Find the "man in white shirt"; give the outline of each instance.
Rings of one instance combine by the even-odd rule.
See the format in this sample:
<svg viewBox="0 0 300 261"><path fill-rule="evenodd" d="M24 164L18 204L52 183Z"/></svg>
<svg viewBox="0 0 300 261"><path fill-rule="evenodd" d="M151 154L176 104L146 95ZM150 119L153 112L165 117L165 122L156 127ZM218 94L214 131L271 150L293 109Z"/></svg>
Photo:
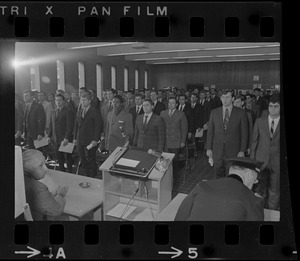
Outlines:
<svg viewBox="0 0 300 261"><path fill-rule="evenodd" d="M143 107L144 113L143 115L139 115L136 120L134 137L133 146L137 146L138 148L142 148L146 150L151 149L159 152L163 151L165 140L165 128L163 120L161 117L153 113L153 103L150 99L145 99L143 103Z"/></svg>
<svg viewBox="0 0 300 261"><path fill-rule="evenodd" d="M269 113L268 117L258 118L254 125L250 153L250 157L257 160L263 161L265 163L262 167L260 186L257 188L257 192L261 194L266 200L265 208L276 210L280 210L280 140L280 99L279 94L275 94L270 97L269 108Z"/></svg>

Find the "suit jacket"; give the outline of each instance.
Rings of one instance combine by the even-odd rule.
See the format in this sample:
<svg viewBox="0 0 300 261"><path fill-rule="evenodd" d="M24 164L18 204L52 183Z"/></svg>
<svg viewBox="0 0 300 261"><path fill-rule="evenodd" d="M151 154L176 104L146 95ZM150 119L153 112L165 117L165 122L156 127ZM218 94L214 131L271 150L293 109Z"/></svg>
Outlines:
<svg viewBox="0 0 300 261"><path fill-rule="evenodd" d="M110 111L112 111L113 107L112 109L112 106L109 106L109 102L110 101L106 100L102 103L101 108L101 115L103 120L103 124L104 124L103 128L104 132L106 130L107 116Z"/></svg>
<svg viewBox="0 0 300 261"><path fill-rule="evenodd" d="M26 113L26 109L25 107L24 116L24 122L23 126L24 126L25 137L30 136L34 140L36 140L38 135L40 135L44 136L45 125L46 117L44 109L42 105L34 101L33 101L31 106L28 113L27 111ZM28 121L27 120L26 122L26 117L28 117ZM27 121L28 122L28 126L27 123Z"/></svg>
<svg viewBox="0 0 300 261"><path fill-rule="evenodd" d="M97 108L90 107L86 114L84 118L82 118L82 108L77 114L74 130L74 137L78 140L78 144L83 146L87 146L88 145L93 141L98 141L103 130L103 123L101 115L99 110L95 109Z"/></svg>
<svg viewBox="0 0 300 261"><path fill-rule="evenodd" d="M174 221L264 221L264 209L263 211L264 202L263 198L258 197L239 180L229 177L199 182L195 188L183 201L179 208Z"/></svg>
<svg viewBox="0 0 300 261"><path fill-rule="evenodd" d="M123 110L121 110L121 111L116 117L113 111L109 112L107 117L106 132L106 148L110 151L112 151L119 146L121 146L121 147L125 145L125 139L122 135L121 131L120 126L122 126L124 130L124 134L129 136L131 143L133 140L133 130L132 115L127 112Z"/></svg>
<svg viewBox="0 0 300 261"><path fill-rule="evenodd" d="M230 158L232 157L236 157L239 151L246 152L248 145L249 134L247 113L242 109L233 106L230 117L228 125L226 130L224 130L223 117L223 113L222 111L223 107L219 107L211 111L208 127L207 136L207 150L213 150L213 159L216 160L222 158L223 147L225 146L226 156Z"/></svg>
<svg viewBox="0 0 300 261"><path fill-rule="evenodd" d="M99 110L100 108L100 102L99 98L95 96L95 98L94 96L91 100L91 106Z"/></svg>
<svg viewBox="0 0 300 261"><path fill-rule="evenodd" d="M189 104L189 108L191 111L192 118L193 122L193 129L192 133L195 133L197 128L203 128L204 120L204 110L202 105L201 107L199 103L196 103L195 107L193 109L191 104Z"/></svg>
<svg viewBox="0 0 300 261"><path fill-rule="evenodd" d="M129 112L132 116L133 124L134 127L135 125L136 119L139 114L140 115L144 114L143 107L142 105L138 115L137 116L136 109L136 107L130 108Z"/></svg>
<svg viewBox="0 0 300 261"><path fill-rule="evenodd" d="M161 117L153 113L144 130L143 119L144 115L139 115L136 120L134 137L133 146L137 146L139 148L148 149L152 149L156 151L162 152L164 147L165 139L165 128L163 120Z"/></svg>
<svg viewBox="0 0 300 261"><path fill-rule="evenodd" d="M280 119L273 135L272 141L270 138L270 133L269 128L268 117L264 118L258 118L254 125L251 144L250 153L250 157L257 160L262 161L265 163L262 167L263 170L269 163L272 166L280 166Z"/></svg>
<svg viewBox="0 0 300 261"><path fill-rule="evenodd" d="M65 107L64 106L58 114L58 108L52 111L50 125L50 129L48 135L51 139L52 136L54 140L57 144L60 144L64 139L68 139L69 142L72 142L73 136L72 138L74 123L74 112Z"/></svg>
<svg viewBox="0 0 300 261"><path fill-rule="evenodd" d="M183 111L184 112L187 119L188 125L188 133L194 133L194 128L195 130L194 123L194 119L192 114L192 110L191 109L190 104L188 104L186 103L184 108ZM177 109L179 109L179 105L177 105Z"/></svg>
<svg viewBox="0 0 300 261"><path fill-rule="evenodd" d="M23 124L24 110L22 104L18 103L15 103L15 134L18 130L19 131L22 133L23 129Z"/></svg>
<svg viewBox="0 0 300 261"><path fill-rule="evenodd" d="M204 123L207 123L209 121L210 115L212 108L212 104L210 99L210 101L206 100L205 101L203 106L204 108Z"/></svg>
<svg viewBox="0 0 300 261"><path fill-rule="evenodd" d="M213 99L211 96L210 100L211 104L211 110L222 106L222 102L218 96L216 94Z"/></svg>
<svg viewBox="0 0 300 261"><path fill-rule="evenodd" d="M165 144L166 148L181 148L181 143L185 143L186 141L188 130L188 124L187 119L184 112L176 110L174 112L172 116L170 118L169 113L169 109L161 112L160 116L161 116L164 122L166 131L166 140Z"/></svg>
<svg viewBox="0 0 300 261"><path fill-rule="evenodd" d="M161 102L157 101L155 107L153 109L153 113L159 116L161 112L162 111L166 109L165 105Z"/></svg>
<svg viewBox="0 0 300 261"><path fill-rule="evenodd" d="M135 101L133 98L131 102L129 106L129 104L128 100L125 101L124 106L124 110L127 112L129 112L131 108L135 108L136 104L135 105Z"/></svg>
<svg viewBox="0 0 300 261"><path fill-rule="evenodd" d="M255 104L259 107L258 112L258 117L261 117L262 110L263 111L265 110L268 109L268 104L266 100L264 98L260 97L256 100L255 99Z"/></svg>

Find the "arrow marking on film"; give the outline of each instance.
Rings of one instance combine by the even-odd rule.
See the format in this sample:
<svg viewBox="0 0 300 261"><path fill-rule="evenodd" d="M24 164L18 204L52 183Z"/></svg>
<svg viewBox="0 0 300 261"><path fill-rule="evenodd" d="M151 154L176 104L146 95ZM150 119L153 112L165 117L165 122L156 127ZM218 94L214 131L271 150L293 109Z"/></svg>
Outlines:
<svg viewBox="0 0 300 261"><path fill-rule="evenodd" d="M179 256L184 252L174 247L170 247L174 250L176 251L160 251L157 253L162 254L169 254L174 255L170 257L172 258L175 258Z"/></svg>
<svg viewBox="0 0 300 261"><path fill-rule="evenodd" d="M28 246L26 247L32 251L15 251L15 254L30 254L30 255L26 257L29 258L30 258L41 253L40 251L35 249Z"/></svg>

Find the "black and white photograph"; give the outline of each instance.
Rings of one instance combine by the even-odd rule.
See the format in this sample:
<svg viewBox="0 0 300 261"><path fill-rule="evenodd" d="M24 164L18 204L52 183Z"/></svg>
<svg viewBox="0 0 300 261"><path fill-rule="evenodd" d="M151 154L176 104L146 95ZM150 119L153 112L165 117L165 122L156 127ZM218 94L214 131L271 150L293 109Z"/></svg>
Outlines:
<svg viewBox="0 0 300 261"><path fill-rule="evenodd" d="M15 219L19 221L238 221L280 221L280 154L280 146L286 139L280 135L281 104L282 100L280 88L280 43L275 42L66 42L15 42L15 59L10 61L15 73Z"/></svg>

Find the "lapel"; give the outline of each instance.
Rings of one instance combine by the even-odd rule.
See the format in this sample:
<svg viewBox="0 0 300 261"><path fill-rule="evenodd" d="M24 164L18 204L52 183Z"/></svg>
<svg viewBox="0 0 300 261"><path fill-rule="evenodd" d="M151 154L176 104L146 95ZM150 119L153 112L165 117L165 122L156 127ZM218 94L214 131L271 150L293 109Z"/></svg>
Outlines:
<svg viewBox="0 0 300 261"><path fill-rule="evenodd" d="M221 125L224 131L224 127L223 114L223 107L224 106L220 107L218 114L217 113L220 123L221 121Z"/></svg>
<svg viewBox="0 0 300 261"><path fill-rule="evenodd" d="M119 119L122 115L123 114L123 110L121 110L119 114L114 117L114 113L112 113L112 118L111 122L112 120L112 125L115 125L113 124L118 123Z"/></svg>
<svg viewBox="0 0 300 261"><path fill-rule="evenodd" d="M267 134L268 138L269 141L270 139L270 135L269 122L268 117L267 117L263 119L263 125Z"/></svg>
<svg viewBox="0 0 300 261"><path fill-rule="evenodd" d="M147 130L150 124L153 120L154 116L155 118L154 113L152 113L151 117L145 127L145 132ZM144 119L144 118L143 117L143 119ZM142 122L143 122L143 121L142 120Z"/></svg>
<svg viewBox="0 0 300 261"><path fill-rule="evenodd" d="M280 130L280 119L279 119L276 129L273 135L273 141L275 137L279 132Z"/></svg>
<svg viewBox="0 0 300 261"><path fill-rule="evenodd" d="M227 132L228 130L232 124L232 122L234 122L237 112L237 110L233 105L232 110L229 118L229 122L226 130ZM223 114L223 109L222 112ZM224 122L223 125L224 127ZM223 108L222 106L221 108ZM223 121L223 118L222 119Z"/></svg>

